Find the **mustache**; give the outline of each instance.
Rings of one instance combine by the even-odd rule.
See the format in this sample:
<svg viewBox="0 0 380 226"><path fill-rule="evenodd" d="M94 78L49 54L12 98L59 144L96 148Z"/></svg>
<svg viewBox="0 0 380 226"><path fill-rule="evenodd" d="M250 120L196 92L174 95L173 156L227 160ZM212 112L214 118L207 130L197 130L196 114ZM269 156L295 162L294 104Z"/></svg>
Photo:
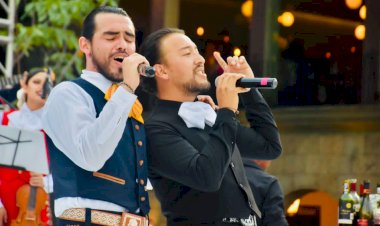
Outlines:
<svg viewBox="0 0 380 226"><path fill-rule="evenodd" d="M128 57L129 55L127 52L123 51L118 51L116 52L115 52L111 54L111 58L113 58L117 55L121 55L119 54L124 55L125 55L124 58Z"/></svg>
<svg viewBox="0 0 380 226"><path fill-rule="evenodd" d="M201 70L203 72L205 72L205 68L204 65L197 65L199 66L195 66L193 70L195 72Z"/></svg>

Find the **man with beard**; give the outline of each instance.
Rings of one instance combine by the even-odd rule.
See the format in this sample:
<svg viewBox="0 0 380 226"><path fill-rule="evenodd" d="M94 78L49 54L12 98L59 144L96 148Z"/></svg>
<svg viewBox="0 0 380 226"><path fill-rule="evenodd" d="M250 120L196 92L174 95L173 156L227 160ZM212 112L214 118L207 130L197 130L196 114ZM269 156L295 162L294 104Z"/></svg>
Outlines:
<svg viewBox="0 0 380 226"><path fill-rule="evenodd" d="M182 30L165 28L157 31L148 36L142 44L140 51L154 67L156 71L155 79L143 79L142 84L143 88L157 96L159 100L145 126L148 138L149 175L169 226L186 225L256 225L256 220L261 214L257 207L246 177L244 171L241 155L248 156L258 159L274 159L282 153L278 130L276 126L270 109L261 95L256 89L237 88L235 84L238 79L244 77L253 77L253 72L244 57L229 57L226 63L217 52L213 55L225 72L219 77L216 92L218 107L213 104L212 100L202 97L200 102L196 100L199 93L208 89L210 84L204 71L205 60L199 53L194 43L186 36ZM239 94L243 101L250 128L243 127L236 118L239 99Z"/></svg>
<svg viewBox="0 0 380 226"><path fill-rule="evenodd" d="M54 213L58 217L59 225L123 225L132 222L147 226L146 216L149 210L148 196L145 189L147 178L145 134L141 115L142 109L141 105L134 93L140 82L140 76L137 69L140 64L149 64L145 58L135 52L135 29L132 20L123 9L105 6L94 9L85 19L82 30L82 35L79 39L79 46L86 58L86 68L78 79L61 83L54 88L47 103L43 117L43 126L48 136L48 140L54 184L55 197L55 208Z"/></svg>

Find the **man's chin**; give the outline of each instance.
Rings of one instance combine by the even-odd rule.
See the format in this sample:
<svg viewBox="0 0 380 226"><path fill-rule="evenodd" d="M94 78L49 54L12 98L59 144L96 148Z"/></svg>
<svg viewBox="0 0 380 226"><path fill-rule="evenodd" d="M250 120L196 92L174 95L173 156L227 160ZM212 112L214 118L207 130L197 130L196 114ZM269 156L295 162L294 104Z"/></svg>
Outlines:
<svg viewBox="0 0 380 226"><path fill-rule="evenodd" d="M209 90L211 86L210 81L209 83L206 79L206 81L199 85L199 88L203 91L201 92L208 91Z"/></svg>
<svg viewBox="0 0 380 226"><path fill-rule="evenodd" d="M185 89L190 93L199 95L197 94L201 93L206 92L210 89L210 84L208 81L207 83L199 84L195 86L186 86L185 84Z"/></svg>
<svg viewBox="0 0 380 226"><path fill-rule="evenodd" d="M123 76L119 74L103 74L107 79L112 81L113 82L119 82L123 81Z"/></svg>

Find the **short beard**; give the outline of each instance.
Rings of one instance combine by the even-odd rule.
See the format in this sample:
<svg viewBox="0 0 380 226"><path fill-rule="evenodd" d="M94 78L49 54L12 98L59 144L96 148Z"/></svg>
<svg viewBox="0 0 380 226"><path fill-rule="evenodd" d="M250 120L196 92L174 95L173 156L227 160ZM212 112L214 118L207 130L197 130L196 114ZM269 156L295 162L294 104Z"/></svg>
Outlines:
<svg viewBox="0 0 380 226"><path fill-rule="evenodd" d="M205 83L207 84L197 84L191 83L183 84L183 89L189 94L193 95L197 95L203 92L205 92L209 90L211 85L210 82Z"/></svg>
<svg viewBox="0 0 380 226"><path fill-rule="evenodd" d="M118 83L122 81L124 79L120 78L120 80L117 75L113 74L107 70L105 66L98 61L94 55L94 54L91 55L93 56L92 59L93 63L97 69L98 73L102 74L104 77L113 82ZM119 71L120 75L122 72L122 68L120 68Z"/></svg>

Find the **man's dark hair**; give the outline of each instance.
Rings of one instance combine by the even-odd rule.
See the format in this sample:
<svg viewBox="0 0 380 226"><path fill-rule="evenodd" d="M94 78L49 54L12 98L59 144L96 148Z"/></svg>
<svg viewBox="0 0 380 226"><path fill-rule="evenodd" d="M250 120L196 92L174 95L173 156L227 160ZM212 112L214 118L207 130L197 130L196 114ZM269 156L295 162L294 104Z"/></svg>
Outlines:
<svg viewBox="0 0 380 226"><path fill-rule="evenodd" d="M147 36L140 46L139 53L144 56L146 57L146 58L152 66L158 63L161 63L161 40L165 37L170 34L176 33L185 34L183 30L175 28L163 28L154 32ZM142 82L142 88L149 93L156 95L157 91L157 84L155 79L143 77L141 78Z"/></svg>
<svg viewBox="0 0 380 226"><path fill-rule="evenodd" d="M95 26L95 18L97 14L102 13L112 13L128 17L130 16L121 8L108 6L101 6L99 7L98 7L93 10L88 14L83 23L82 32L82 36L91 41L94 34Z"/></svg>

